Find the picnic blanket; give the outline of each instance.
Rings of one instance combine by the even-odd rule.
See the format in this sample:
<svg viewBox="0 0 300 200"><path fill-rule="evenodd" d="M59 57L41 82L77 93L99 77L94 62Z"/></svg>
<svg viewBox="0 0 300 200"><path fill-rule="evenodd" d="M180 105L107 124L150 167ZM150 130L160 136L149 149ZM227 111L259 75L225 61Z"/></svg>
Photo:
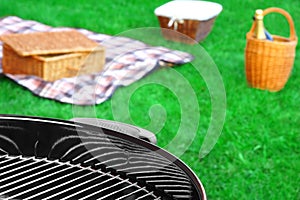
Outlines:
<svg viewBox="0 0 300 200"><path fill-rule="evenodd" d="M29 90L34 94L38 96L59 101L61 102L79 105L88 105L99 104L110 98L117 88L121 86L126 86L140 79L161 66L161 63L170 63L174 65L184 64L193 60L193 56L185 52L174 50L159 46L150 46L140 41L125 37L112 36L93 32L85 29L76 29L78 31L100 44L106 47L106 64L101 72L93 74L61 79L53 82L49 82L35 76L4 74L9 78L18 84ZM0 34L15 33L24 33L50 31L58 31L75 29L70 27L52 27L36 21L29 20L25 20L15 16L10 16L0 19ZM2 53L2 43L0 40L0 74L2 71L1 67Z"/></svg>

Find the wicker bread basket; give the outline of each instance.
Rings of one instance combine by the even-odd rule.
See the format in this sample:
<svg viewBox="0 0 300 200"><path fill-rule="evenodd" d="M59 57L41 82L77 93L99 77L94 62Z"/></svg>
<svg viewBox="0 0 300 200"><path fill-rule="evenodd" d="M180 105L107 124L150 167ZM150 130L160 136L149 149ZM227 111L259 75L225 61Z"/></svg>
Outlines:
<svg viewBox="0 0 300 200"><path fill-rule="evenodd" d="M263 11L264 16L268 14L273 12L282 14L287 20L289 24L290 28L290 38L285 38L280 36L272 35L274 41L256 39L254 36L254 31L256 27L256 22L254 21L252 26L250 30L246 36L247 42L245 50L245 71L248 84L252 87L272 91L278 91L282 89L285 85L289 77L294 63L295 55L295 51L297 43L297 38L293 21L291 16L287 12L282 9L278 8L269 8Z"/></svg>
<svg viewBox="0 0 300 200"><path fill-rule="evenodd" d="M162 29L162 35L168 40L192 44L199 42L205 39L211 31L216 18L222 10L222 6L219 4L213 2L203 1L185 0L187 1L171 1L155 9L155 14L159 20L160 26Z"/></svg>
<svg viewBox="0 0 300 200"><path fill-rule="evenodd" d="M105 59L105 49L97 44L96 42L90 40L80 33L76 31L62 31L60 32L45 32L22 34L14 34L2 35L0 38L4 43L3 48L3 55L2 64L3 72L7 74L21 74L38 76L47 81L52 81L81 74L87 74L101 71L104 65Z"/></svg>

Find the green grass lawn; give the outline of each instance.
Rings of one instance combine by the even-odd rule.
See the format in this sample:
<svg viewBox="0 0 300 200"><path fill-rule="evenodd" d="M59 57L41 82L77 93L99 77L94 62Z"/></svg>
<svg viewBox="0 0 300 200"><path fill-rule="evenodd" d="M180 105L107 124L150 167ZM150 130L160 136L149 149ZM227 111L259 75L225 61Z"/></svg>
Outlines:
<svg viewBox="0 0 300 200"><path fill-rule="evenodd" d="M197 72L192 64L188 64L174 68L177 73L182 75L196 94L196 103L190 106L194 100L188 96L184 97L185 103L190 107L182 109L180 101L172 90L158 84L146 84L154 80L159 80L162 76L175 88L185 90L181 82L165 76L167 70L158 70L144 79L124 88L119 88L116 94L112 99L94 107L83 108L94 110L97 117L107 119L117 119L147 128L153 132L157 131L158 145L164 148L175 136L180 126L181 114L188 110L194 115L193 108L198 106L201 114L199 120L195 115L190 116L191 122L199 123L194 141L180 157L197 174L204 186L209 199L300 199L300 91L300 48L298 44L294 67L289 80L284 89L278 92L271 92L250 88L246 82L244 68L244 50L246 42L245 35L249 31L255 9L275 6L287 10L292 16L295 22L296 32L300 33L300 11L300 1L288 0L284 1L276 0L269 1L255 0L240 1L236 0L215 0L223 5L223 11L217 19L212 32L198 48L205 50L217 66L226 91L226 117L221 136L212 151L204 159L199 159L199 150L207 131L212 113L211 89L207 83ZM59 1L55 0L42 1L26 0L20 1L0 0L0 17L14 15L22 18L35 20L53 26L64 26L85 28L97 32L113 35L126 35L126 31L143 27L160 27L153 12L155 8L168 1L164 0L141 1L135 0L124 1L120 0L88 0ZM74 110L83 109L77 107L37 97L3 76L0 76L0 114L11 114L41 116L63 119L71 119L74 115ZM288 25L282 16L272 14L265 19L265 24L270 32L285 36L289 34ZM151 126L152 120L163 119L162 107L166 116L163 128ZM117 116L118 109L124 109L123 104L129 109L130 117ZM133 91L129 102L122 102L119 99ZM209 72L209 66L199 65L204 72ZM170 148L171 152L177 155L176 148ZM176 44L167 43L165 44L175 48ZM197 49L193 53L198 54Z"/></svg>

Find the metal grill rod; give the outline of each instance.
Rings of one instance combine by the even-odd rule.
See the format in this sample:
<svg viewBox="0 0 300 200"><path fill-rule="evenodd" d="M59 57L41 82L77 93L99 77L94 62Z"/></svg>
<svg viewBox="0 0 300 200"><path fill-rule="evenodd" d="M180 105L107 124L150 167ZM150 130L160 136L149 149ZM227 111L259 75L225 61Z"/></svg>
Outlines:
<svg viewBox="0 0 300 200"><path fill-rule="evenodd" d="M136 193L143 190L143 191L147 191L148 192L145 187L143 187L139 188L139 189L127 194L122 196L122 197L117 198L116 200L120 200L135 194ZM153 192L151 192L147 194L152 195L153 195Z"/></svg>
<svg viewBox="0 0 300 200"><path fill-rule="evenodd" d="M146 194L142 196L135 199L135 200L139 200L146 197L150 195L151 194L149 193L147 194ZM159 197L154 200L160 200L162 198L160 197ZM152 196L153 194L153 192L151 192Z"/></svg>
<svg viewBox="0 0 300 200"><path fill-rule="evenodd" d="M75 181L79 179L83 178L92 174L96 172L94 172L92 171L88 173L81 176L76 177L76 178L71 180L64 183L48 189L34 195L27 198L28 199L30 199L41 195L56 189L63 186ZM47 198L45 199L52 198L52 196ZM61 193L65 192L66 191L61 191ZM55 195L58 195L58 193L55 193ZM95 177L98 178L100 177Z"/></svg>
<svg viewBox="0 0 300 200"><path fill-rule="evenodd" d="M81 193L91 189L93 188L101 185L114 179L119 178L119 175L112 177L111 178L106 180L102 182L89 187L84 189L84 190L79 191L75 193L73 193L73 194L61 199L62 200L68 199L77 195Z"/></svg>
<svg viewBox="0 0 300 200"><path fill-rule="evenodd" d="M106 198L110 196L118 193L129 188L133 186L137 186L137 184L135 183L131 185L129 185L113 192L109 194L97 199L97 200L101 200ZM140 189L141 188L137 189L140 190Z"/></svg>
<svg viewBox="0 0 300 200"><path fill-rule="evenodd" d="M11 163L12 164L6 165L0 168L2 170L6 168L10 167L14 165L19 164L26 161L27 160L19 160L19 161ZM15 159L14 160L20 159L22 157L20 156L19 156ZM1 164L5 163L6 162L2 162ZM8 159L7 161L9 161Z"/></svg>
<svg viewBox="0 0 300 200"><path fill-rule="evenodd" d="M116 186L126 182L130 184L129 187L135 186L137 184L131 184L129 181L129 179L126 179L122 180L122 181L108 187L106 187L102 189L88 195L81 199L82 200L86 199L90 197L100 193L111 188L116 187ZM111 193L100 198L98 199L100 200L109 196L110 196L116 192L116 191L113 193Z"/></svg>
<svg viewBox="0 0 300 200"><path fill-rule="evenodd" d="M7 193L20 188L24 186L29 185L33 183L49 177L59 173L73 168L72 166L68 166L68 167L59 171L47 175L32 181L28 182L25 184L21 185L17 187L12 188L6 191L5 190L4 196ZM49 182L45 183L35 187L28 190L26 190L22 192L12 196L9 198L16 198L16 197L31 191L41 187L58 180L62 178L61 176L60 178L58 178ZM9 185L11 185L10 183Z"/></svg>
<svg viewBox="0 0 300 200"><path fill-rule="evenodd" d="M37 166L38 167L32 168L30 169L17 174L15 174L11 176L5 177L7 178L1 179L0 183L1 182L6 181L6 180L17 177L18 176L23 175L25 173L38 169L42 167L44 167L48 165L50 165L53 163L46 162L45 164ZM44 172L46 171L41 171L35 174L33 174L24 178L18 180L18 182L23 180L26 179L27 179L35 175L37 175L43 172ZM1 173L1 175L5 175L7 173L5 172L6 173Z"/></svg>
<svg viewBox="0 0 300 200"><path fill-rule="evenodd" d="M43 200L47 200L59 195L69 191L73 189L77 188L83 185L98 179L103 177L104 176L108 175L108 173L105 173L101 175L93 178L84 182L81 183L74 186L70 187L69 188L59 192L48 197Z"/></svg>
<svg viewBox="0 0 300 200"><path fill-rule="evenodd" d="M4 175L8 173L13 172L15 171L29 166L34 164L36 164L32 162L27 164L26 164L16 168L14 168L10 170L4 171L6 172L1 173L1 175ZM0 167L0 170L2 170L8 167L6 166L3 168ZM18 162L16 163L14 163L14 166L16 164L20 164ZM24 162L26 161L28 160L24 160ZM10 165L11 167L12 165L13 164Z"/></svg>
<svg viewBox="0 0 300 200"><path fill-rule="evenodd" d="M0 186L0 188L3 188L19 182L27 179L40 174L42 173L56 168L60 166L55 166L53 167L43 171L38 172L40 173L33 174L29 176L17 180L4 185ZM16 188L11 188L10 190L6 190L5 193L0 193L0 195L2 195L11 191L15 189L19 189L17 188L22 187L24 186L40 180L40 179L45 178L43 177L41 178L40 178L36 180L29 182ZM50 176L50 175L51 174L47 175Z"/></svg>
<svg viewBox="0 0 300 200"><path fill-rule="evenodd" d="M154 193L153 195L153 192L149 192L145 187L142 187L137 190L126 195L123 195L123 196L116 199L116 200L120 200L130 196L137 192L142 191L142 190L147 192L146 196L144 195L143 197L150 196L154 196L154 197L156 198L153 200L159 200L160 198L159 196L159 198L155 197ZM134 186L138 187L138 186L135 182L135 184L130 185L119 190L105 196L98 199L96 200L102 200L112 195L122 191L131 187Z"/></svg>

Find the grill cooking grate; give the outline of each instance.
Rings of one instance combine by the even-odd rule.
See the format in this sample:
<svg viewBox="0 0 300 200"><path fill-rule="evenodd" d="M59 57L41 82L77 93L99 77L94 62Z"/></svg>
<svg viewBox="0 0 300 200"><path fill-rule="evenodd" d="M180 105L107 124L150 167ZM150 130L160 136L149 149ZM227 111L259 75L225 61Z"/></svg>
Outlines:
<svg viewBox="0 0 300 200"><path fill-rule="evenodd" d="M141 140L122 134L92 126L68 122L52 121L28 121L20 124L20 120L2 120L0 115L0 198L11 199L79 199L120 200L170 200L174 199L185 200L191 199L196 200L204 199L200 183L184 164L161 149Z"/></svg>
<svg viewBox="0 0 300 200"><path fill-rule="evenodd" d="M85 168L78 165L73 165L66 163L62 163L58 161L47 161L46 159L26 158L18 156L10 156L4 155L0 157L0 197L7 197L7 199L22 199L26 200L35 199L88 199L124 200L135 199L147 200L153 199L157 200L161 198L154 195L154 193L147 190L146 187L141 187L135 182L131 182L128 178L124 179L119 175L113 174L109 172L104 172L90 168Z"/></svg>

